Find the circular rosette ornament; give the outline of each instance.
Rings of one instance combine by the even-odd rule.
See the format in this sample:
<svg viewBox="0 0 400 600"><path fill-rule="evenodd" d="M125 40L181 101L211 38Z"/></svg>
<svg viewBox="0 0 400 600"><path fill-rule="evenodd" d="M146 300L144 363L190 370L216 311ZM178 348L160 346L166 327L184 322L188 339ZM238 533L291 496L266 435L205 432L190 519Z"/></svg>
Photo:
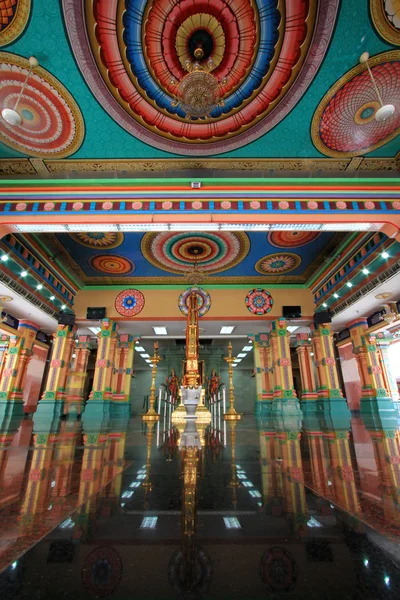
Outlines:
<svg viewBox="0 0 400 600"><path fill-rule="evenodd" d="M271 592L287 592L293 589L297 581L297 574L296 563L292 555L284 549L279 547L274 547L265 552L262 557L260 563L260 577L263 582Z"/></svg>
<svg viewBox="0 0 400 600"><path fill-rule="evenodd" d="M245 301L247 307L250 312L256 315L263 315L269 312L273 305L273 300L271 294L267 291L261 288L252 289L247 295Z"/></svg>
<svg viewBox="0 0 400 600"><path fill-rule="evenodd" d="M86 590L94 597L103 598L113 593L119 585L122 574L122 562L118 553L112 547L106 546L95 548L87 557L82 568L82 583Z"/></svg>
<svg viewBox="0 0 400 600"><path fill-rule="evenodd" d="M128 317L132 317L140 313L144 306L145 302L144 295L139 291L134 289L130 289L122 292L118 295L115 301L115 308L118 313L123 316Z"/></svg>
<svg viewBox="0 0 400 600"><path fill-rule="evenodd" d="M188 313L188 308L189 298L192 291L196 292L197 296L199 312L198 313L199 317L204 316L209 310L211 306L211 297L203 288L199 287L189 287L179 296L178 303L179 309L186 317Z"/></svg>

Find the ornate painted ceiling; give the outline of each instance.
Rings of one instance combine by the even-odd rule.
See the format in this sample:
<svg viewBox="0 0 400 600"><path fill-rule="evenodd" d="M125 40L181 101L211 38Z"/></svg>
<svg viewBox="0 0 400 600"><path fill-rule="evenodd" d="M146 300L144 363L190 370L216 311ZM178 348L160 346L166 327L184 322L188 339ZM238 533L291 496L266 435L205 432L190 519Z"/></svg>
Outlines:
<svg viewBox="0 0 400 600"><path fill-rule="evenodd" d="M29 79L19 106L23 125L14 128L0 121L2 172L45 173L51 172L122 169L126 161L141 161L140 169L157 170L181 166L201 166L201 162L186 162L204 158L206 166L212 164L205 158L212 156L225 159L224 166L251 168L252 161L275 160L274 167L302 169L302 161L310 168L310 158L322 169L372 168L363 159L374 159L373 169L394 168L400 125L400 9L397 0L129 0L34 0L0 0L0 64L0 107L13 107L27 72L29 55L37 56L40 64ZM212 64L211 73L218 90L218 99L207 117L188 118L177 93L187 74L186 67L200 44L203 54L200 64ZM357 61L364 50L371 54L371 66L384 101L397 107L394 116L382 125L373 119L379 105L366 68ZM210 90L199 85L194 90L197 103L209 98ZM31 156L32 162L16 160Z"/></svg>

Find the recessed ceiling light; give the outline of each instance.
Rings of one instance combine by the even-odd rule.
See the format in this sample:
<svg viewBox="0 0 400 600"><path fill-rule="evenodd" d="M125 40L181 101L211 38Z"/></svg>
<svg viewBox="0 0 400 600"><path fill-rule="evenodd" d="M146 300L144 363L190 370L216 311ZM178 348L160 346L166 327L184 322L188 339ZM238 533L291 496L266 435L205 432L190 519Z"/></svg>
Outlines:
<svg viewBox="0 0 400 600"><path fill-rule="evenodd" d="M158 518L157 516L154 516L150 517L144 517L140 526L141 529L146 528L152 529L156 528L156 526Z"/></svg>
<svg viewBox="0 0 400 600"><path fill-rule="evenodd" d="M61 307L62 310L66 309L66 305L64 303Z"/></svg>
<svg viewBox="0 0 400 600"><path fill-rule="evenodd" d="M154 365L151 363L149 363L149 365L152 369Z"/></svg>
<svg viewBox="0 0 400 600"><path fill-rule="evenodd" d="M336 298L339 298L339 295L336 293L335 293L332 295Z"/></svg>
<svg viewBox="0 0 400 600"><path fill-rule="evenodd" d="M160 327L162 326L155 327L154 325L153 329L156 335L167 335L167 328L165 327Z"/></svg>
<svg viewBox="0 0 400 600"><path fill-rule="evenodd" d="M144 348L141 346L135 346L135 350L138 352L145 352L145 348Z"/></svg>
<svg viewBox="0 0 400 600"><path fill-rule="evenodd" d="M53 294L51 297L50 295L50 300L55 300L55 296Z"/></svg>
<svg viewBox="0 0 400 600"><path fill-rule="evenodd" d="M300 327L298 326L288 326L287 329L290 333L292 333L298 329Z"/></svg>
<svg viewBox="0 0 400 600"><path fill-rule="evenodd" d="M220 334L228 335L232 333L235 327L236 326L222 326L220 330Z"/></svg>
<svg viewBox="0 0 400 600"><path fill-rule="evenodd" d="M383 259L385 259L389 258L389 254L385 251L381 253L383 254L381 255Z"/></svg>
<svg viewBox="0 0 400 600"><path fill-rule="evenodd" d="M224 523L226 528L231 529L236 529L241 528L241 526L239 520L238 521L237 517L223 517Z"/></svg>
<svg viewBox="0 0 400 600"><path fill-rule="evenodd" d="M143 353L139 355L142 357L145 358L150 358L150 355L147 353Z"/></svg>
<svg viewBox="0 0 400 600"><path fill-rule="evenodd" d="M88 327L88 328L93 334L97 335L101 330L101 328L99 327Z"/></svg>
<svg viewBox="0 0 400 600"><path fill-rule="evenodd" d="M247 354L245 353L240 353L236 356L238 356L238 358L243 358L247 356Z"/></svg>
<svg viewBox="0 0 400 600"><path fill-rule="evenodd" d="M6 255L2 255L1 257L1 261L5 262L7 261L9 257Z"/></svg>
<svg viewBox="0 0 400 600"><path fill-rule="evenodd" d="M37 287L38 290L40 290L44 287L43 286L42 284L38 284Z"/></svg>
<svg viewBox="0 0 400 600"><path fill-rule="evenodd" d="M246 352L248 352L252 350L253 350L253 346L244 346L242 350Z"/></svg>
<svg viewBox="0 0 400 600"><path fill-rule="evenodd" d="M350 289L352 287L352 283L351 282L347 282L346 286L347 285Z"/></svg>
<svg viewBox="0 0 400 600"><path fill-rule="evenodd" d="M150 364L151 363L151 359L147 358L149 359L145 359L146 362Z"/></svg>
<svg viewBox="0 0 400 600"><path fill-rule="evenodd" d="M22 277L26 277L28 274L28 272L26 271L22 271L20 275Z"/></svg>
<svg viewBox="0 0 400 600"><path fill-rule="evenodd" d="M324 303L321 305L325 308L328 306L326 305L328 304Z"/></svg>
<svg viewBox="0 0 400 600"><path fill-rule="evenodd" d="M237 363L233 363L232 366L232 368L236 367L239 365Z"/></svg>
<svg viewBox="0 0 400 600"><path fill-rule="evenodd" d="M369 270L366 268L365 267L362 271L364 275L365 273L365 275L369 274Z"/></svg>
<svg viewBox="0 0 400 600"><path fill-rule="evenodd" d="M238 363L241 362L242 359L240 358L235 358L234 361L234 363Z"/></svg>

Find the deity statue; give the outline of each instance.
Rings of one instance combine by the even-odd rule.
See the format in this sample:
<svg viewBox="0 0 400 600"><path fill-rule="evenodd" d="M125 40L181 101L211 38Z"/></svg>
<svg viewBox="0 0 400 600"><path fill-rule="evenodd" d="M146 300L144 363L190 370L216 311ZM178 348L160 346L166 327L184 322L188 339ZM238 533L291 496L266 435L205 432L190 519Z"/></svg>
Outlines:
<svg viewBox="0 0 400 600"><path fill-rule="evenodd" d="M174 369L172 369L169 377L167 377L166 382L167 388L169 393L171 397L171 401L174 403L178 402L177 401L179 388L180 384L179 379L176 375Z"/></svg>
<svg viewBox="0 0 400 600"><path fill-rule="evenodd" d="M217 395L219 389L220 383L220 378L217 374L215 370L216 369L212 369L211 375L208 381L208 397L211 398Z"/></svg>

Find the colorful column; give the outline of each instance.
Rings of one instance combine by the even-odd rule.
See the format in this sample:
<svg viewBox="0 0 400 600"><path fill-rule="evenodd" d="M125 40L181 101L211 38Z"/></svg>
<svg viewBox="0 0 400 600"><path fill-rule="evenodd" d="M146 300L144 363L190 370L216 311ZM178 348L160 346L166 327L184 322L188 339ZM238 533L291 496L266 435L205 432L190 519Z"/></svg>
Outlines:
<svg viewBox="0 0 400 600"><path fill-rule="evenodd" d="M131 379L134 356L134 336L127 334L119 334L118 340L113 381L113 404L127 407L130 400L130 391Z"/></svg>
<svg viewBox="0 0 400 600"><path fill-rule="evenodd" d="M399 402L399 395L395 377L392 372L389 356L389 349L391 342L392 344L393 337L388 331L377 332L376 339L379 350L380 360L381 358L380 364L384 378L386 382L385 387L388 391L390 396L394 402Z"/></svg>
<svg viewBox="0 0 400 600"><path fill-rule="evenodd" d="M115 364L115 356L118 339L117 331L118 327L116 323L105 317L102 321L101 331L98 334L98 345L93 384L93 388L90 394L87 409L92 405L92 408L96 402L101 404L112 399L112 381Z"/></svg>
<svg viewBox="0 0 400 600"><path fill-rule="evenodd" d="M381 430L379 431L371 431L371 437L374 449L376 464L376 471L380 480L379 488L381 492L381 505L383 509L384 521L389 527L399 529L400 525L400 432L397 430Z"/></svg>
<svg viewBox="0 0 400 600"><path fill-rule="evenodd" d="M45 402L63 402L66 397L66 385L69 372L71 366L72 356L75 345L75 329L67 325L59 324L57 329L53 336L53 345L49 369L41 401L39 407Z"/></svg>
<svg viewBox="0 0 400 600"><path fill-rule="evenodd" d="M22 416L23 412L23 389L27 371L28 364L33 353L32 349L39 327L30 321L23 320L19 322L18 335L11 335L8 348L3 363L3 369L0 384L0 404L7 403L11 401L19 405L19 411Z"/></svg>
<svg viewBox="0 0 400 600"><path fill-rule="evenodd" d="M323 434L328 443L330 468L328 485L332 487L332 498L336 504L340 507L353 514L359 514L361 511L351 458L348 431L332 431Z"/></svg>
<svg viewBox="0 0 400 600"><path fill-rule="evenodd" d="M346 401L340 388L335 357L334 353L333 336L330 323L324 323L313 329L311 336L317 373L317 377L318 383L317 387L318 397L324 404L328 403L333 406L347 409Z"/></svg>
<svg viewBox="0 0 400 600"><path fill-rule="evenodd" d="M272 351L272 372L274 383L273 391L274 403L273 410L283 410L286 412L300 412L299 404L293 382L292 367L290 352L290 334L287 330L287 323L285 319L281 318L272 321L272 328L270 336Z"/></svg>
<svg viewBox="0 0 400 600"><path fill-rule="evenodd" d="M64 414L73 413L81 414L83 412L85 397L84 398L88 363L91 350L91 335L80 335L77 340L78 344L75 344L75 358L73 362L72 370L70 372L67 387L67 391L66 400L64 406Z"/></svg>
<svg viewBox="0 0 400 600"><path fill-rule="evenodd" d="M312 353L312 346L309 334L296 334L296 351L298 356L300 371L302 389L301 394L301 406L302 410L312 408L316 409L318 396Z"/></svg>
<svg viewBox="0 0 400 600"><path fill-rule="evenodd" d="M9 345L10 338L9 336L4 334L0 334L0 380L1 382L3 368L5 363L6 353L7 350Z"/></svg>
<svg viewBox="0 0 400 600"><path fill-rule="evenodd" d="M257 399L260 401L265 401L272 406L273 396L272 367L272 350L270 342L270 337L268 333L255 334L253 343L254 351L255 374L256 380Z"/></svg>
<svg viewBox="0 0 400 600"><path fill-rule="evenodd" d="M350 331L353 347L353 351L356 358L360 376L362 389L360 406L362 412L369 414L378 414L382 417L394 418L396 413L392 399L389 395L388 391L385 387L386 382L382 370L382 361L379 349L376 342L376 333L368 333L368 325L365 318L355 320L347 326Z"/></svg>

